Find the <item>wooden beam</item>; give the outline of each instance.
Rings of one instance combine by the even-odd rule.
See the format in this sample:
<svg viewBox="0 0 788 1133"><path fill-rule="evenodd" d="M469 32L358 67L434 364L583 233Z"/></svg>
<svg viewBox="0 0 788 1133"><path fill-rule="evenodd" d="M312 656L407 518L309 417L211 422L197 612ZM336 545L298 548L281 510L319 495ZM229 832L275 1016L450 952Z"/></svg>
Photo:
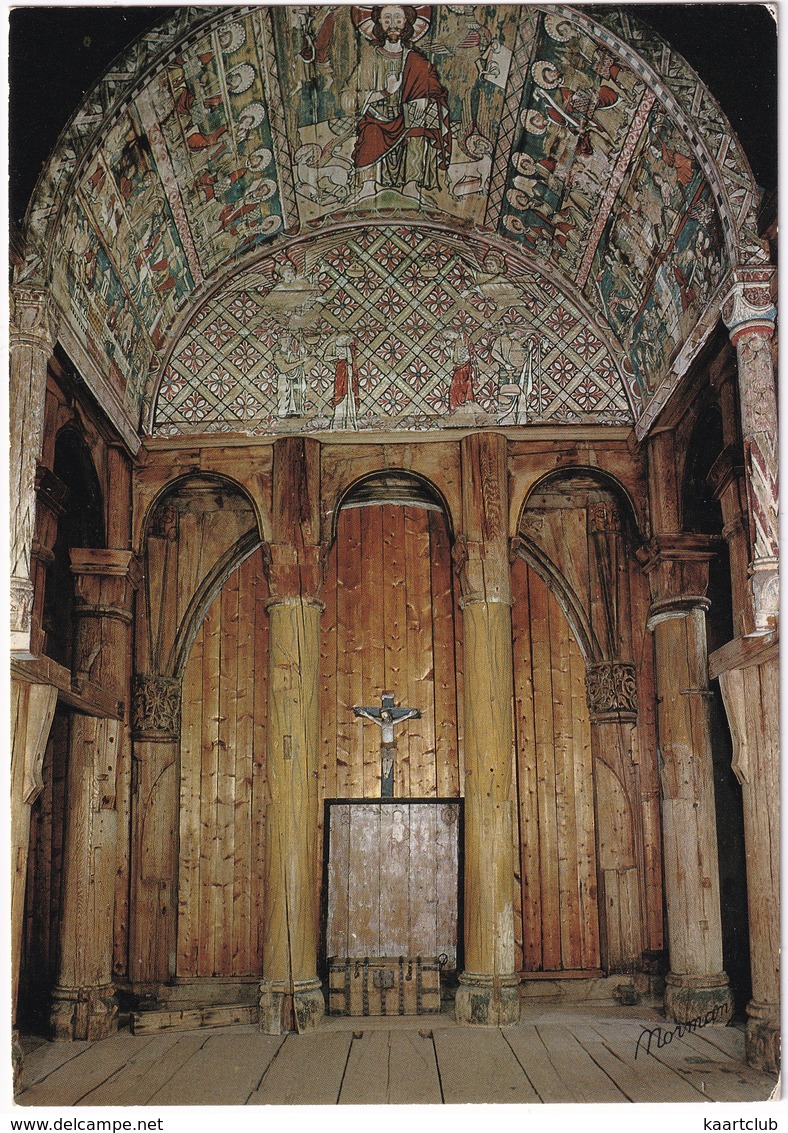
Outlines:
<svg viewBox="0 0 788 1133"><path fill-rule="evenodd" d="M95 717L122 720L125 713L125 703L91 680L74 677L69 670L48 657L42 656L29 660L19 660L15 659L11 661L11 675L15 679L31 683L49 685L57 689L59 700L78 711Z"/></svg>

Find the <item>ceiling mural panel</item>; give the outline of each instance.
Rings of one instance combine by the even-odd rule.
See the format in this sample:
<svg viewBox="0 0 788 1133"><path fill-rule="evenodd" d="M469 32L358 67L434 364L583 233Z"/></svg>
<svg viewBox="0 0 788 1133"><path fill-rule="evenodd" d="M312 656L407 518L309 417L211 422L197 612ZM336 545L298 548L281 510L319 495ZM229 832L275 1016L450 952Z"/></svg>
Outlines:
<svg viewBox="0 0 788 1133"><path fill-rule="evenodd" d="M572 300L538 272L507 273L503 255L490 250L480 263L460 241L406 226L361 229L299 249L298 259L274 255L202 307L175 348L161 382L153 418L153 433L167 434L198 431L266 432L343 429L418 429L489 424L592 421L621 425L635 420L630 397L609 349Z"/></svg>
<svg viewBox="0 0 788 1133"><path fill-rule="evenodd" d="M751 237L754 187L743 157L711 97L684 61L624 13L553 6L474 4L369 7L280 5L269 8L190 9L131 53L76 117L31 209L32 251L41 254L41 227L54 217L49 237L54 291L97 368L123 400L134 428L147 413L164 357L188 385L171 344L217 285L237 293L244 274L261 256L287 275L287 246L358 223L408 225L422 221L517 250L544 269L527 284L529 300L550 309L552 287L566 297L580 295L617 368L635 378L638 395L600 394L599 371L565 339L567 366L561 371L546 321L539 326L530 398L538 388L542 401L519 402L516 417L615 420L631 417L666 378L685 341L724 283L739 238L754 256L762 255ZM381 265L365 264L367 296L329 260L308 281L332 294L316 343L321 351L336 332L344 302L367 385L358 427L413 418L413 428L450 417L451 350L436 346L441 303L448 303L448 329L468 339L474 356L474 410L497 422L509 412L499 391L514 384L493 373L491 327L481 328L479 308L446 277L415 298L395 264L379 287L369 282ZM176 393L159 401L156 428L194 428ZM309 395L316 424L335 418L314 358ZM408 386L404 353L419 343L431 373ZM245 402L243 421L282 426L278 410ZM404 326L417 297L431 329L429 342ZM525 304L523 274L505 280L516 306ZM499 326L509 304L501 291L487 320ZM249 374L238 371L236 396L256 397ZM275 386L279 379L270 349L262 366ZM465 260L484 296L484 269ZM236 402L206 397L212 413ZM249 333L236 326L238 348L249 344ZM274 318L268 293L261 309ZM372 334L374 319L387 331Z"/></svg>
<svg viewBox="0 0 788 1133"><path fill-rule="evenodd" d="M608 193L610 183L620 182L644 125L645 114L654 102L654 94L627 68L618 64L611 54L565 18L549 13L540 15L534 56L523 84L517 133L512 150L500 227L501 234L510 234L561 268L569 278L576 279L599 238L598 220L606 220L616 196Z"/></svg>

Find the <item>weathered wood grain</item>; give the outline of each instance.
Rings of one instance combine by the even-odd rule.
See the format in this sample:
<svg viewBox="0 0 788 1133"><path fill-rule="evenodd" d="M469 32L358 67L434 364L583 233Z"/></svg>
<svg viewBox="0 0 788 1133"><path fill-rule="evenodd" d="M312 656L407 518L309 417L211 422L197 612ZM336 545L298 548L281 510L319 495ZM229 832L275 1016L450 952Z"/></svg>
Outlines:
<svg viewBox="0 0 788 1133"><path fill-rule="evenodd" d="M349 1032L337 1033L323 1032L298 1036L287 1036L263 1075L259 1086L247 1100L249 1105L335 1105L338 1100L353 1035ZM309 1074L304 1073L304 1064L309 1066Z"/></svg>
<svg viewBox="0 0 788 1133"><path fill-rule="evenodd" d="M442 1099L432 1039L417 1031L379 1031L371 1030L362 1032L359 1038L354 1038L349 1054L338 1101L342 1104L378 1105L383 1104L422 1104L439 1103Z"/></svg>

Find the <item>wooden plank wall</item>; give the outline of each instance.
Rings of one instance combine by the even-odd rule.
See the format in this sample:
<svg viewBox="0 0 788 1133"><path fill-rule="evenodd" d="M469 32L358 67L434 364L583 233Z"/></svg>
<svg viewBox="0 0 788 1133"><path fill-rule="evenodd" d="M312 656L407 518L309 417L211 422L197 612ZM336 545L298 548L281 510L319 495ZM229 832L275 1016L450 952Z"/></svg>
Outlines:
<svg viewBox="0 0 788 1133"><path fill-rule="evenodd" d="M49 995L56 983L58 971L60 924L62 906L61 895L65 825L66 776L69 733L69 713L56 709L42 767L43 790L32 807L19 994L19 1019L34 1023L47 1025L49 1009Z"/></svg>
<svg viewBox="0 0 788 1133"><path fill-rule="evenodd" d="M458 797L463 779L461 760L462 646L448 527L441 513L414 506L378 505L345 509L340 515L322 594L326 607L321 620L321 790L323 798L374 798L380 795L380 729L353 716L354 705L379 703L383 690L393 690L396 703L420 708L421 718L398 727L394 793L397 797ZM323 850L322 812L319 847ZM322 865L318 880L322 900Z"/></svg>
<svg viewBox="0 0 788 1133"><path fill-rule="evenodd" d="M265 756L268 674L268 618L263 607L269 594L258 550L233 573L211 605L194 642L184 676L182 711L179 882L177 969L178 977L239 976L259 974L262 963L261 919L265 806Z"/></svg>
<svg viewBox="0 0 788 1133"><path fill-rule="evenodd" d="M353 706L379 704L383 690L392 690L397 704L420 708L422 716L398 727L394 790L396 797L451 797L459 794L461 781L458 748L458 702L453 579L448 534L443 516L425 508L377 505L342 511L323 593L326 606L322 621L321 675L322 761L322 792L326 798L380 797L380 729L353 716Z"/></svg>
<svg viewBox="0 0 788 1133"><path fill-rule="evenodd" d="M512 569L516 742L522 900L522 971L589 970L600 964L590 721L586 702L584 661L559 604L545 584L522 559L517 558Z"/></svg>
<svg viewBox="0 0 788 1133"><path fill-rule="evenodd" d="M328 865L328 909L325 944L327 957L434 956L446 953L448 969L456 968L458 921L458 850L459 804L377 803L333 804L331 807L331 853Z"/></svg>

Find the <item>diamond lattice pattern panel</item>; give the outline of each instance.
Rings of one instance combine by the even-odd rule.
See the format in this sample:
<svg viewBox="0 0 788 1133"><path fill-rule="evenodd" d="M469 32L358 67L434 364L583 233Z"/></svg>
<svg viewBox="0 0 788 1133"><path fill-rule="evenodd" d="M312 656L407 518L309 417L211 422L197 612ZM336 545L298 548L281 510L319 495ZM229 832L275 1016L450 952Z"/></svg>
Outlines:
<svg viewBox="0 0 788 1133"><path fill-rule="evenodd" d="M280 252L200 308L171 355L159 389L153 417L154 434L232 430L249 434L326 429L418 429L490 424L523 424L543 421L624 424L633 421L634 382L626 384L609 350L575 304L552 282L535 273L505 274L504 257L492 252L480 264L450 237L439 238L414 227L365 228L318 246L298 265Z"/></svg>

